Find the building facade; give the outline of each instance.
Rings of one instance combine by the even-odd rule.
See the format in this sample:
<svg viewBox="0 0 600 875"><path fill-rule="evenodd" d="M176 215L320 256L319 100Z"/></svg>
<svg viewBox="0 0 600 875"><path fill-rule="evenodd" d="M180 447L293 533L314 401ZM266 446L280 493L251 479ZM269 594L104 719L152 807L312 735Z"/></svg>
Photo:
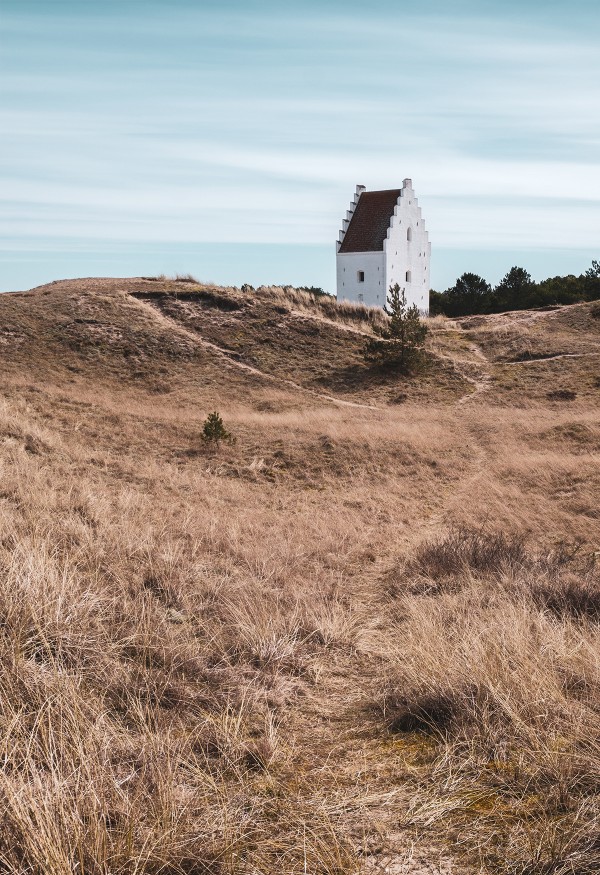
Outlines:
<svg viewBox="0 0 600 875"><path fill-rule="evenodd" d="M405 292L407 304L415 304L424 315L429 312L430 268L431 246L418 203L410 179L404 179L402 189L367 192L366 187L358 184L336 244L337 278L337 300L361 302L369 306L385 306L389 287L397 283Z"/></svg>

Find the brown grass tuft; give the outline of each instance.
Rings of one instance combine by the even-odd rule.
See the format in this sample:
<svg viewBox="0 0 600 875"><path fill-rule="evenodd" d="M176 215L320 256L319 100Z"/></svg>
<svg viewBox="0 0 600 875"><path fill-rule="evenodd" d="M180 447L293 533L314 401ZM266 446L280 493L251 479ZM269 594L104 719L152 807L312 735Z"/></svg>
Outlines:
<svg viewBox="0 0 600 875"><path fill-rule="evenodd" d="M523 565L527 560L524 536L516 534L507 535L503 532L490 532L485 529L473 529L459 526L441 539L425 543L417 550L412 566L414 570L434 578L452 576L469 571L482 572L498 572Z"/></svg>

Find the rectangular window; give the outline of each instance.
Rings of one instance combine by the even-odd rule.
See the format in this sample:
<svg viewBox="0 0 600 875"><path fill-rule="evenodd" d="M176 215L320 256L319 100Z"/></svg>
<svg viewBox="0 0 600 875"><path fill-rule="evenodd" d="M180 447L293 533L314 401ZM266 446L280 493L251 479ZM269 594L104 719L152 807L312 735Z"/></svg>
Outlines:
<svg viewBox="0 0 600 875"><path fill-rule="evenodd" d="M364 295L361 293L359 293L358 295L358 299L361 304L364 300Z"/></svg>
<svg viewBox="0 0 600 875"><path fill-rule="evenodd" d="M364 279L365 275L364 271L358 271L357 274L357 281L360 283L364 282Z"/></svg>

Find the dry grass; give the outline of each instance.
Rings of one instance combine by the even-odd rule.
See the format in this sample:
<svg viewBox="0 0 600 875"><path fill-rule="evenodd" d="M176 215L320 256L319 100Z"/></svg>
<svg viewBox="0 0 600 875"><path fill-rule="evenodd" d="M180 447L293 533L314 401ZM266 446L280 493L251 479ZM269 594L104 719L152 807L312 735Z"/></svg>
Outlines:
<svg viewBox="0 0 600 875"><path fill-rule="evenodd" d="M394 611L398 616L392 669L381 695L384 719L393 733L423 733L436 739L428 779L415 788L415 801L407 819L420 824L453 823L469 843L468 856L488 871L517 873L592 873L598 870L598 796L600 792L600 728L598 647L600 643L600 576L593 562L565 549L537 556L524 550L522 539L480 531L454 532L447 539L419 548L417 559L421 575L431 574L430 585L416 592L409 568L405 593L396 588ZM439 573L452 582L440 584Z"/></svg>
<svg viewBox="0 0 600 875"><path fill-rule="evenodd" d="M332 321L358 328L367 328L374 325L379 326L385 324L386 318L381 308L368 306L357 302L339 301L329 295L318 295L291 287L263 286L256 290L258 295L269 301L276 301L304 314L311 316L319 315Z"/></svg>
<svg viewBox="0 0 600 875"><path fill-rule="evenodd" d="M278 734L282 711L316 676L315 654L327 647L344 646L354 632L337 600L335 567L324 572L331 585L319 596L301 577L314 574L324 561L319 550L304 559L301 537L290 530L267 549L259 548L276 515L256 507L253 519L247 519L241 499L246 489L226 480L224 492L197 467L181 476L148 461L129 484L122 470L106 475L112 457L95 456L90 467L84 451L43 428L26 429L30 420L7 406L3 408L2 574L3 666L0 692L3 732L3 825L0 856L10 871L182 871L270 871L277 859L291 871L303 871L305 856L313 871L331 871L330 854L346 857L343 841L331 851L327 804L310 796L292 769L291 754ZM195 489L192 504L172 499L187 487ZM45 448L32 454L27 439ZM316 526L306 518L305 535Z"/></svg>
<svg viewBox="0 0 600 875"><path fill-rule="evenodd" d="M599 723L600 516L598 512L600 424L587 378L569 359L499 366L485 356L488 322L468 329L437 319L431 337L446 365L415 386L363 379L358 389L336 395L364 406L346 406L309 391L339 354L348 369L364 336L345 329L352 321L310 311L312 304L262 291L236 309L240 292L180 284L176 302L167 279L68 282L0 300L0 354L5 375L0 403L0 692L2 828L0 832L0 869L22 873L362 873L407 860L413 842L417 861L454 860L457 871L533 875L589 875L598 871ZM523 375L516 400L491 378L478 393L475 385L497 368L543 368L542 388L526 395ZM203 419L215 407L238 441L213 451L199 440ZM556 369L578 396L567 404L546 399ZM578 337L575 317L557 310L536 320L562 318L560 331ZM208 345L228 342L237 359Z"/></svg>

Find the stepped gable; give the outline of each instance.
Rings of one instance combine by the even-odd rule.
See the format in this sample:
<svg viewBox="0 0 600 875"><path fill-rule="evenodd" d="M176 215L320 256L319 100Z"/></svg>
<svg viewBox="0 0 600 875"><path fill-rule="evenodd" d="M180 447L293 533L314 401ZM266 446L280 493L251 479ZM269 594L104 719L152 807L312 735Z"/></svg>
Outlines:
<svg viewBox="0 0 600 875"><path fill-rule="evenodd" d="M362 191L338 253L377 251L383 251L383 243L386 238L391 218L402 190L398 189L377 191Z"/></svg>

